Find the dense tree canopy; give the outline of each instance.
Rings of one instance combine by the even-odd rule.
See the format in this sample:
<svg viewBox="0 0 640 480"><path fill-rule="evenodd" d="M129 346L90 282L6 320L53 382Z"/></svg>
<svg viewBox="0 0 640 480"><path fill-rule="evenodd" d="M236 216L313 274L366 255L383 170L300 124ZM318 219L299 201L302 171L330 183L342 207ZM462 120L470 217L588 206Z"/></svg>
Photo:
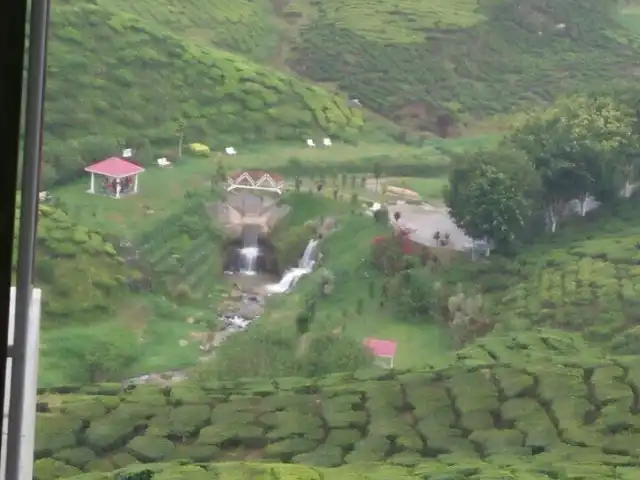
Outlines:
<svg viewBox="0 0 640 480"><path fill-rule="evenodd" d="M470 156L455 159L449 178L449 184L445 189L444 198L457 225L473 238L487 240L499 246L508 246L515 241L523 228L531 210L531 199L536 191L536 181L522 155L514 151L503 150L494 152L482 151Z"/></svg>
<svg viewBox="0 0 640 480"><path fill-rule="evenodd" d="M508 138L509 142L526 153L540 177L544 194L543 201L550 227L555 230L558 219L569 201L576 199L580 202L580 213L584 216L586 198L591 195L602 201L617 195L636 178L638 138L635 133L636 117L632 109L610 97L600 96L591 97L575 96L560 101L549 108L533 115Z"/></svg>
<svg viewBox="0 0 640 480"><path fill-rule="evenodd" d="M509 135L498 150L480 152L454 160L445 192L445 200L457 224L471 237L491 240L496 246L512 244L534 212L543 213L549 229L555 233L559 220L568 212L569 202L578 201L580 215L585 215L589 196L604 203L630 195L633 183L637 180L640 163L639 121L634 106L621 100L621 96L575 96L561 99L548 108L535 112Z"/></svg>

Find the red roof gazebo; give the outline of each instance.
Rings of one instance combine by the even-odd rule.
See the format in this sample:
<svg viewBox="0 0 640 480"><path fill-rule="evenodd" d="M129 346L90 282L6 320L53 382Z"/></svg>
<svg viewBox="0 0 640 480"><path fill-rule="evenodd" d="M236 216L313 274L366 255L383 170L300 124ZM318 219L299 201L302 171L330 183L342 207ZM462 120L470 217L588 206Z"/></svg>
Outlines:
<svg viewBox="0 0 640 480"><path fill-rule="evenodd" d="M110 157L87 167L83 170L90 173L91 177L89 193L96 193L96 188L95 175L99 175L105 178L102 191L108 195L118 199L123 195L138 193L138 175L146 170L140 166L121 158L115 157Z"/></svg>
<svg viewBox="0 0 640 480"><path fill-rule="evenodd" d="M228 176L228 184L227 191L231 191L237 189L242 189L259 190L275 192L281 194L284 189L284 178L278 174L257 170L234 172Z"/></svg>

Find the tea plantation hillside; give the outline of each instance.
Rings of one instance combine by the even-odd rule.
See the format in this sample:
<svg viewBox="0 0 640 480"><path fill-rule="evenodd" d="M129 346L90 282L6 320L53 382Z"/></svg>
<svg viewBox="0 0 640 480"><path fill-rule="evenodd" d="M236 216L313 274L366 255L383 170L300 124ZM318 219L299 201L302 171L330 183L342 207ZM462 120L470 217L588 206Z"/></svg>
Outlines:
<svg viewBox="0 0 640 480"><path fill-rule="evenodd" d="M41 480L70 477L83 472L106 472L121 468L158 470L155 478L172 478L169 472L182 478L216 478L212 472L239 472L253 467L236 465L209 467L139 465L167 461L194 462L259 461L301 464L320 468L347 466L331 472L282 465L273 468L281 474L298 472L304 476L282 478L349 478L357 472L370 473L371 478L430 478L427 474L458 475L444 478L486 478L477 475L507 475L499 478L629 478L640 469L638 398L640 375L637 357L607 359L592 350L590 357L579 353L581 340L556 332L537 332L548 341L542 348L525 336L499 340L507 348L518 346L522 351L539 349L537 358L523 356L518 363L501 362L500 357L472 366L462 361L446 369L419 372L367 370L312 379L291 378L185 383L163 388L149 385L122 388L118 383L40 391L37 426L35 478ZM113 474L92 474L84 479L115 478ZM384 461L377 471L364 465ZM384 477L396 472L405 476Z"/></svg>
<svg viewBox="0 0 640 480"><path fill-rule="evenodd" d="M584 219L574 219L551 238L542 239L538 244L527 248L514 259L494 257L490 262L465 263L460 270L451 272L454 277L473 285L481 285L491 305L489 315L494 318L499 331L523 331L543 326L583 333L587 340L617 354L638 354L638 321L640 317L640 209L640 199L637 195L617 207L600 209L591 213Z"/></svg>
<svg viewBox="0 0 640 480"><path fill-rule="evenodd" d="M182 38L206 46L214 46L239 53L247 57L262 61L268 60L276 51L279 33L277 20L272 3L268 0L239 0L231 2L204 0L164 0L160 3L152 0L139 0L135 2L120 0L96 0L95 3L103 7L130 13L155 24L162 29ZM77 0L66 0L67 3L77 3Z"/></svg>
<svg viewBox="0 0 640 480"><path fill-rule="evenodd" d="M129 289L129 283L140 278L140 273L125 265L112 244L107 241L98 233L74 221L61 209L51 205L40 205L36 257L36 285L43 289L43 309L46 319L57 324L74 320L84 322L96 315L108 313L112 309L113 303L121 301L123 293ZM14 269L17 259L17 237L14 244Z"/></svg>
<svg viewBox="0 0 640 480"><path fill-rule="evenodd" d="M331 84L360 99L364 106L406 125L447 134L451 124L519 108L528 102L546 102L556 95L614 81L632 83L634 63L638 54L636 35L614 20L615 3L604 0L568 0L560 3L550 0L442 0L389 2L366 0L330 0L322 2L291 0L281 14L300 30L287 61L295 71L314 80Z"/></svg>
<svg viewBox="0 0 640 480"><path fill-rule="evenodd" d="M343 100L318 88L252 63L240 57L184 40L166 33L164 29L140 17L103 7L102 3L66 2L53 8L49 66L46 129L48 137L49 164L53 167L79 160L90 161L98 155L96 148L117 140L145 138L157 147L177 144L178 121L182 119L187 142L204 142L219 150L242 141L290 139L302 142L307 135L325 133L338 137L350 137L362 126L361 113L348 108ZM55 141L68 141L64 147Z"/></svg>

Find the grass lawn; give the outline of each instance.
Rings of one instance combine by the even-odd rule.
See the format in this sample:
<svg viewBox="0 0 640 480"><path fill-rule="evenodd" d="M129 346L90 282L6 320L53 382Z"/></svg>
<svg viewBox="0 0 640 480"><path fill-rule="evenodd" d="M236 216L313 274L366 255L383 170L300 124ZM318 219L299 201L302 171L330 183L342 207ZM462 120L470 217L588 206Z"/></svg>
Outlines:
<svg viewBox="0 0 640 480"><path fill-rule="evenodd" d="M398 317L397 313L386 307L380 308L378 296L382 279L378 273L363 260L368 255L371 238L388 230L373 222L370 217L353 216L343 219L342 227L326 239L321 245L323 255L322 264L335 275L335 289L327 298L319 301L317 313L311 327L312 331L327 331L342 327L344 333L360 341L369 336L399 342L395 362L398 368L421 367L432 365L437 366L447 364L450 358L448 353L453 350L448 332L438 325L406 321ZM259 319L264 328L295 328L295 316L301 310L305 298L318 286L314 279L322 274L319 270L310 276L301 280L292 293L273 297L268 301L267 312ZM374 284L375 298L369 298L370 283ZM362 301L362 310L358 311L357 304Z"/></svg>
<svg viewBox="0 0 640 480"><path fill-rule="evenodd" d="M137 232L146 231L172 211L182 202L186 191L208 187L219 159L228 171L254 168L267 169L286 165L290 158L299 158L302 162L317 165L351 162L377 155L388 155L402 163L404 155L424 154L435 161L447 161L436 149L424 149L394 144L365 144L358 147L336 143L332 148L312 148L289 146L255 148L231 157L215 154L208 158L190 157L168 169L150 167L139 177L139 194L119 199L87 194L89 179L56 189L52 191L63 203L75 220L104 232L134 238Z"/></svg>
<svg viewBox="0 0 640 480"><path fill-rule="evenodd" d="M624 27L634 34L640 36L640 2L634 2L629 5L619 9L615 17L618 22Z"/></svg>
<svg viewBox="0 0 640 480"><path fill-rule="evenodd" d="M39 385L43 387L54 385L67 385L77 383L77 379L82 378L85 366L69 357L65 346L75 338L88 333L99 336L102 331L106 335L115 330L123 332L127 330L142 338L138 359L127 371L119 372L117 376L124 378L150 373L156 373L193 366L197 363L200 356L199 342L189 336L193 332L202 332L206 330L205 317L202 309L178 307L160 297L141 295L126 303L114 319L80 325L67 326L56 329L46 329L41 332L41 353L39 377ZM179 345L182 339L190 341L186 346ZM186 321L190 316L195 321L192 325Z"/></svg>

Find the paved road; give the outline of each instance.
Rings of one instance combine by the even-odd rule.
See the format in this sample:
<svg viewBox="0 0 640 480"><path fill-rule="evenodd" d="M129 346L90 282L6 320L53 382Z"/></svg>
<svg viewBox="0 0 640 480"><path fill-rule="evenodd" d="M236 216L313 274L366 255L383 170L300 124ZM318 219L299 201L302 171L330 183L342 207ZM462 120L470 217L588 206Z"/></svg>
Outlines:
<svg viewBox="0 0 640 480"><path fill-rule="evenodd" d="M400 212L401 216L399 223L401 226L411 229L415 229L410 238L416 242L429 246L435 246L436 242L433 238L434 234L439 230L443 235L447 232L450 236L450 242L449 246L457 250L462 250L471 240L462 230L458 228L448 214L446 210L425 205L415 205L401 204L399 205L389 205L389 210L391 217L396 212Z"/></svg>

